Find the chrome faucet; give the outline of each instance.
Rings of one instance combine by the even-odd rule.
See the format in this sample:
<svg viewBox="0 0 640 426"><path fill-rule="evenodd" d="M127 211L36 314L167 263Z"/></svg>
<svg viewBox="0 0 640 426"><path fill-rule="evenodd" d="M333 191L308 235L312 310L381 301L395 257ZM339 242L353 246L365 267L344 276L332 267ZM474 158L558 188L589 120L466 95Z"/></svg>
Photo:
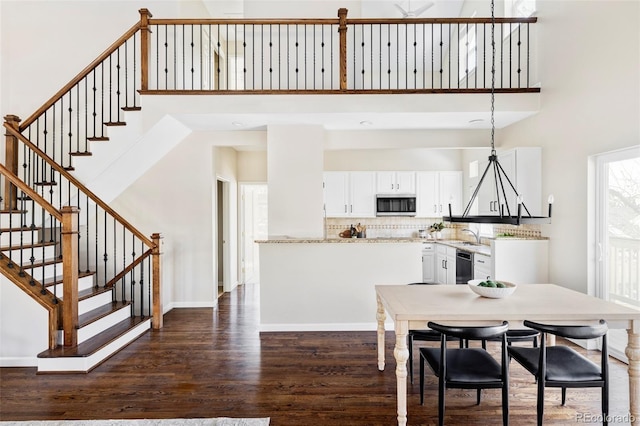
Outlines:
<svg viewBox="0 0 640 426"><path fill-rule="evenodd" d="M476 242L479 246L481 244L480 239L480 238L479 234L470 229L463 229L462 232L466 232L465 231L469 232L474 235L474 237L476 238Z"/></svg>

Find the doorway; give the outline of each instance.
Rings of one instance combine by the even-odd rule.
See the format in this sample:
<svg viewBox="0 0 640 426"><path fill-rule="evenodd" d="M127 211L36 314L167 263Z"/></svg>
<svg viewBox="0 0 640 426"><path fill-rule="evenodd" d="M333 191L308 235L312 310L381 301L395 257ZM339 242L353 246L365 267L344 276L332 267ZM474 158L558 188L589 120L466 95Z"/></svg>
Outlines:
<svg viewBox="0 0 640 426"><path fill-rule="evenodd" d="M258 284L260 280L259 267L259 245L254 241L259 240L264 240L268 238L268 217L267 184L240 184L241 200L241 204L240 209L241 221L241 278L243 283L247 283Z"/></svg>
<svg viewBox="0 0 640 426"><path fill-rule="evenodd" d="M596 195L595 199L596 203L596 295L603 299L635 308L640 308L640 171L640 147L636 146L628 149L597 155L596 160ZM611 354L617 358L627 362L624 352L627 342L627 333L623 330L609 330L609 347Z"/></svg>
<svg viewBox="0 0 640 426"><path fill-rule="evenodd" d="M227 278L227 261L228 257L227 248L227 242L229 237L228 232L228 226L225 225L228 223L228 182L218 179L216 181L216 250L217 256L216 260L217 282L217 297L223 294L226 288Z"/></svg>

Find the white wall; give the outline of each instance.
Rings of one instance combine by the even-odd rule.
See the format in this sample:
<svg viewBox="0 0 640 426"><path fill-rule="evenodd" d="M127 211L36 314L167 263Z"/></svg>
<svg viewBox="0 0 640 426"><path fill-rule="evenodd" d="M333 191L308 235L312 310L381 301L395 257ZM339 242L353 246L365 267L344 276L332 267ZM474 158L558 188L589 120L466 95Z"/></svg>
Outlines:
<svg viewBox="0 0 640 426"><path fill-rule="evenodd" d="M631 1L538 1L540 73L542 82L541 111L536 115L504 130L499 134L503 147L530 146L542 146L542 194L555 194L552 224L543 227L544 234L550 237L550 281L581 291L587 292L588 270L594 260L592 247L588 245L587 234L592 231L588 226L588 157L594 154L636 145L640 142L640 38L637 33L640 26L640 3Z"/></svg>
<svg viewBox="0 0 640 426"><path fill-rule="evenodd" d="M48 349L48 312L12 282L0 274L0 299L1 303L0 316L0 366L4 367L17 366L37 366L37 354Z"/></svg>
<svg viewBox="0 0 640 426"><path fill-rule="evenodd" d="M316 125L269 125L267 132L268 144L267 148L268 202L269 237L282 236L309 238L321 238L324 232L323 223L323 156L324 128Z"/></svg>

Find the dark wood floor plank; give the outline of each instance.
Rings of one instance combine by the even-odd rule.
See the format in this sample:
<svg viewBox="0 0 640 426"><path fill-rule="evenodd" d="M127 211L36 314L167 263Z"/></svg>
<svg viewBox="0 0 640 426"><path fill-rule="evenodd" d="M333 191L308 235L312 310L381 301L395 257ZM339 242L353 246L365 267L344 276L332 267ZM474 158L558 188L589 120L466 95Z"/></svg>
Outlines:
<svg viewBox="0 0 640 426"><path fill-rule="evenodd" d="M86 375L37 375L34 368L0 368L0 420L114 419L236 417L271 417L272 426L303 425L392 425L396 423L395 377L392 344L394 334L388 333L387 366L384 372L377 371L376 332L259 333L259 287L247 285L221 297L218 308L175 309L166 314L163 329L147 333ZM475 406L475 392L449 389L446 396L447 425L494 425L501 423L500 392L486 389L480 406ZM560 390L552 389L547 392L545 407L545 425L567 425L579 423L577 415L600 415L600 392L595 389L568 389L566 406L560 406ZM536 388L532 377L515 363L511 363L510 420L513 425L533 425L536 421ZM408 389L409 425L432 425L437 423L437 381L431 374L427 376L425 405L420 407L416 367L416 381ZM611 414L623 416L628 412L628 379L626 365L611 359ZM600 353L583 351L597 360Z"/></svg>

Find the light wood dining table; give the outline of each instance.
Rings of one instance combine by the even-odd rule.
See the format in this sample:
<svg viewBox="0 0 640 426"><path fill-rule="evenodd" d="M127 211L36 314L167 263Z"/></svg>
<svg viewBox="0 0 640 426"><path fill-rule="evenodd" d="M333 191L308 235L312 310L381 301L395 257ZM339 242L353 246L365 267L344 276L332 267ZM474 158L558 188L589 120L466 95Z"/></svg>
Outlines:
<svg viewBox="0 0 640 426"><path fill-rule="evenodd" d="M377 307L377 345L378 367L381 372L385 367L385 322L388 314L394 323L395 333L394 357L396 362L397 394L397 415L398 425L407 425L407 362L408 358L407 335L409 329L426 329L428 320L448 324L494 324L504 320L509 321L510 328L520 328L524 319L545 323L579 324L605 319L611 329L626 329L629 337L625 353L628 358L630 412L629 418L632 424L640 425L640 311L607 301L553 284L528 284L518 286L515 292L506 298L494 299L481 297L474 293L465 285L376 285Z"/></svg>

